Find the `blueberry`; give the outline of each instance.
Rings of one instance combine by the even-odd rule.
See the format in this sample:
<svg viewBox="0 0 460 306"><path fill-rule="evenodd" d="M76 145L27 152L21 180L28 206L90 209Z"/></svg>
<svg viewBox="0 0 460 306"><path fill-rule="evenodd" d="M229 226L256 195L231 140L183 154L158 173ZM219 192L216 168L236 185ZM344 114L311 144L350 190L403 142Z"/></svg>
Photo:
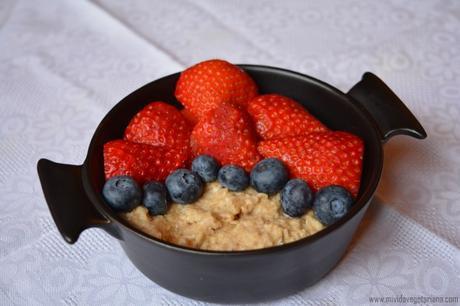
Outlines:
<svg viewBox="0 0 460 306"><path fill-rule="evenodd" d="M308 185L304 180L298 179L291 179L285 185L281 192L281 206L285 214L292 217L299 217L305 214L308 209L311 208L313 197L312 191Z"/></svg>
<svg viewBox="0 0 460 306"><path fill-rule="evenodd" d="M249 179L244 169L238 166L234 165L226 165L219 170L218 175L218 180L222 186L227 188L232 191L243 191L248 187L249 183Z"/></svg>
<svg viewBox="0 0 460 306"><path fill-rule="evenodd" d="M318 190L316 194L315 199L313 203L313 209L315 214L319 221L325 225L329 225L335 222L344 216L349 210L353 202L352 195L344 188L340 186L334 185L324 187Z"/></svg>
<svg viewBox="0 0 460 306"><path fill-rule="evenodd" d="M284 165L279 159L273 158L268 158L261 161L255 165L250 174L250 183L253 188L259 192L270 194L274 194L280 191L284 186L288 180L288 174L287 170Z"/></svg>
<svg viewBox="0 0 460 306"><path fill-rule="evenodd" d="M167 198L167 191L165 187L162 183L154 181L144 183L143 187L144 195L143 200L143 204L148 210L151 215L162 215L166 213L168 207Z"/></svg>
<svg viewBox="0 0 460 306"><path fill-rule="evenodd" d="M102 193L104 198L113 209L119 212L126 212L130 211L140 204L142 199L142 193L141 189L137 183L132 177L128 176L115 176L106 181L103 187Z"/></svg>
<svg viewBox="0 0 460 306"><path fill-rule="evenodd" d="M202 195L203 191L203 184L198 174L187 169L177 169L166 178L166 187L172 200L177 203L186 204L194 202Z"/></svg>
<svg viewBox="0 0 460 306"><path fill-rule="evenodd" d="M208 155L200 155L193 160L192 164L191 169L195 172L201 177L204 182L211 182L216 180L217 179L217 175L219 168L218 162L212 157Z"/></svg>

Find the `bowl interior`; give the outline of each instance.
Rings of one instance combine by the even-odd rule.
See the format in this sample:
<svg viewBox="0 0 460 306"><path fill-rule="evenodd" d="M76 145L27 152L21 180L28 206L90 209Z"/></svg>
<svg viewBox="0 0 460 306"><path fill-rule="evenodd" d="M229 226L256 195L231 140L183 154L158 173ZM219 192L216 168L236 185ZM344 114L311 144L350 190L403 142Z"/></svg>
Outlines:
<svg viewBox="0 0 460 306"><path fill-rule="evenodd" d="M261 93L276 93L288 96L296 100L306 107L312 114L333 130L341 130L353 133L361 137L365 143L365 148L361 186L357 200L353 208L346 217L326 229L328 232L350 218L370 200L376 188L381 173L382 163L382 152L380 139L375 128L375 124L366 111L353 103L351 98L333 87L313 78L290 71L271 67L248 65L241 65L253 78L258 85ZM125 224L102 200L101 191L104 183L103 154L103 144L111 140L122 138L124 130L132 117L148 103L161 100L181 108L181 104L174 98L174 88L180 73L177 73L152 82L131 93L116 105L101 122L96 131L91 142L85 163L87 177L82 178L89 180L89 186L92 199L96 201L96 205L110 217Z"/></svg>

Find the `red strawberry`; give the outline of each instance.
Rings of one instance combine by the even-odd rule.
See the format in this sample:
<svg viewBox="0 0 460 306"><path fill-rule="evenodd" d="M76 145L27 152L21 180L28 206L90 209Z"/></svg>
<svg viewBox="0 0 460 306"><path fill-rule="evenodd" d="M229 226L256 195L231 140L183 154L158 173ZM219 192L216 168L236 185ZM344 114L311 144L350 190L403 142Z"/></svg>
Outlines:
<svg viewBox="0 0 460 306"><path fill-rule="evenodd" d="M203 154L208 154L216 158L222 165L229 164L239 165L249 171L252 169L253 165L259 161L261 157L257 151L256 136L249 117L245 112L234 106L226 104L222 104L210 112L196 124L192 132L191 139L192 152L196 155Z"/></svg>
<svg viewBox="0 0 460 306"><path fill-rule="evenodd" d="M232 103L245 106L249 100L257 95L257 86L247 73L238 67L222 60L209 60L197 64L189 68L182 72L176 86L175 95L178 100L184 105L186 109L198 119L222 103Z"/></svg>
<svg viewBox="0 0 460 306"><path fill-rule="evenodd" d="M104 166L106 179L119 175L128 175L133 177L140 184L150 180L155 180L162 181L174 170L185 167L189 155L187 150L176 148L157 147L146 144L135 143L123 140L115 140L109 142L104 145Z"/></svg>
<svg viewBox="0 0 460 306"><path fill-rule="evenodd" d="M343 186L356 196L359 190L362 167L362 161L364 148L362 139L350 133L338 131L336 132L328 131L330 132L316 132L306 135L261 141L258 147L259 152L265 157L275 157L284 161L289 169L291 176L304 179L316 191L322 187L334 184Z"/></svg>
<svg viewBox="0 0 460 306"><path fill-rule="evenodd" d="M143 143L158 146L164 146L178 148L189 148L189 140L191 132L191 128L188 122L180 112L180 111L173 106L164 102L152 102L146 106L133 117L125 130L124 139L130 141L138 143Z"/></svg>
<svg viewBox="0 0 460 306"><path fill-rule="evenodd" d="M290 136L303 135L313 132L326 131L327 129L321 122L310 114L307 110L294 100L287 97L275 94L269 94L265 95L261 95L249 101L247 108L255 123L258 134L264 139L268 139L281 138Z"/></svg>

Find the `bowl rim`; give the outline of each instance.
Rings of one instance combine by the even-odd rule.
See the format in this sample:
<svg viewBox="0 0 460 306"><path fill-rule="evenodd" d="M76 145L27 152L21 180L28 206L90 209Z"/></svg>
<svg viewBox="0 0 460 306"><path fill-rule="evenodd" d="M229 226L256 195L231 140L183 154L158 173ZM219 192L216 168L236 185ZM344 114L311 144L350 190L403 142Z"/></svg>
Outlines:
<svg viewBox="0 0 460 306"><path fill-rule="evenodd" d="M177 77L182 72L177 72L152 81L131 92L114 105L106 114L100 122L92 136L82 168L82 178L84 189L93 204L100 213L111 222L110 224L119 226L140 238L156 245L171 250L193 254L214 256L219 255L230 256L270 254L270 253L293 250L315 242L323 237L333 233L342 227L363 209L372 199L380 179L383 167L383 151L382 144L379 137L377 124L370 113L358 103L352 103L353 98L331 85L308 75L282 68L264 65L244 64L236 64L244 70L262 72L274 73L312 83L326 90L350 100L350 105L357 110L362 113L364 119L373 127L372 131L376 139L378 163L372 173L369 183L358 196L350 211L338 221L313 234L292 242L287 243L280 245L257 249L228 251L224 250L207 250L188 247L175 244L162 240L137 229L124 219L114 212L105 204L101 195L93 187L89 179L88 161L90 156L94 155L95 147L96 137L103 129L104 123L110 118L110 114L123 104L127 103L126 99L133 94L144 90L153 83L161 81L165 79Z"/></svg>

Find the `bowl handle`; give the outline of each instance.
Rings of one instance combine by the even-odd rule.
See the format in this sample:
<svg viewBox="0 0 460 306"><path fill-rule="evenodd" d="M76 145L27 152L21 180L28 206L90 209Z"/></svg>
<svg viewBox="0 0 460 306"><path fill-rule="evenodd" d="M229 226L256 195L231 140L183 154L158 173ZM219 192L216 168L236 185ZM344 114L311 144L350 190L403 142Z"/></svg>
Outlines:
<svg viewBox="0 0 460 306"><path fill-rule="evenodd" d="M363 76L361 81L352 87L347 94L352 97L354 101L370 113L377 124L381 135L382 142L386 142L391 137L397 135L406 135L421 139L425 139L427 135L424 129L416 118L393 91L379 78L370 72L366 72Z"/></svg>
<svg viewBox="0 0 460 306"><path fill-rule="evenodd" d="M82 166L62 164L56 163L46 159L39 159L37 166L38 173L45 198L52 216L57 227L66 242L72 244L76 242L80 234L86 229L93 227L99 227L105 230L114 237L118 238L119 236L110 221L99 213L87 196L82 183L81 172Z"/></svg>

